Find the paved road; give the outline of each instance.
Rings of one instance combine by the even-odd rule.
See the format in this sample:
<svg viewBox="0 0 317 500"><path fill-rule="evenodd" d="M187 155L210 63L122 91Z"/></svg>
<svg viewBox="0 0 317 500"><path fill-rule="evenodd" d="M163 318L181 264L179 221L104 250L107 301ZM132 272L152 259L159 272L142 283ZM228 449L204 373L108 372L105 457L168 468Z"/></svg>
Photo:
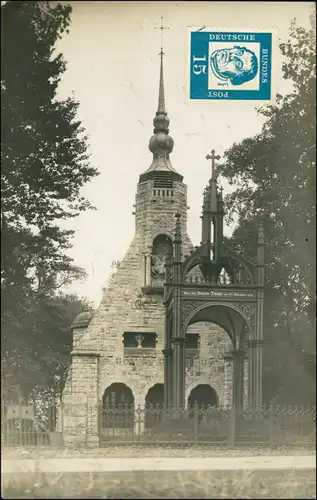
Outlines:
<svg viewBox="0 0 317 500"><path fill-rule="evenodd" d="M113 472L136 471L193 471L244 470L285 469L312 469L316 468L316 456L264 456L242 457L176 458L68 458L12 460L4 459L1 464L1 470L2 474L11 473L26 473L43 472L47 473L64 472Z"/></svg>

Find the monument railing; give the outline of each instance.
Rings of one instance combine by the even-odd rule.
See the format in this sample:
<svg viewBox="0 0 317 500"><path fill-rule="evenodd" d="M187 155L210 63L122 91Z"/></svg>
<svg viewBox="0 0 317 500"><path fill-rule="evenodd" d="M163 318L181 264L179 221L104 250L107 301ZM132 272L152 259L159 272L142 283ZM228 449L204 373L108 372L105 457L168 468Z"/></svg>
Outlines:
<svg viewBox="0 0 317 500"><path fill-rule="evenodd" d="M64 446L72 440L88 446L92 436L100 446L134 446L201 447L215 446L233 448L237 447L256 448L296 447L315 449L316 441L316 407L311 408L288 406L265 406L256 409L244 408L205 406L196 405L181 409L165 408L160 405L133 406L123 405L114 405L90 407L85 404L52 406L41 412L31 409L31 405L15 405L4 403L1 430L2 446L12 447L55 446Z"/></svg>

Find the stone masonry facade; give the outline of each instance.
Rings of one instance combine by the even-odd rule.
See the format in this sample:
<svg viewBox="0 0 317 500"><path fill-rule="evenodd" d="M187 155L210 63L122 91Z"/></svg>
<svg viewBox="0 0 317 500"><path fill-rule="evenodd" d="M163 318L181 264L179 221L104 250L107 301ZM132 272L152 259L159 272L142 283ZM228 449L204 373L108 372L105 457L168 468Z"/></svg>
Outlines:
<svg viewBox="0 0 317 500"><path fill-rule="evenodd" d="M70 440L87 439L94 443L98 441L98 408L101 403L105 390L114 383L123 383L132 390L135 405L144 406L148 391L156 384L163 384L164 307L162 294L152 294L148 296L142 294L142 288L150 283L146 275L153 241L158 234L164 234L173 239L176 211L182 214L184 255L194 249L186 231L187 205L186 186L181 183L173 183L173 200L155 197L152 182L148 181L143 185L139 184L136 199L136 231L135 236L126 254L119 265L110 285L105 291L101 303L91 318L87 327L74 327L73 332L74 342L73 346L72 361L63 396L64 407L71 414L63 416L65 437ZM230 405L232 389L232 363L229 353L232 345L227 333L216 325L208 323L197 323L189 327L188 333L199 333L200 342L198 358L189 363L186 372L186 401L192 389L201 384L208 384L216 391L220 405ZM123 341L124 332L156 333L156 348L137 355L125 355ZM247 389L247 368L245 374L245 389Z"/></svg>

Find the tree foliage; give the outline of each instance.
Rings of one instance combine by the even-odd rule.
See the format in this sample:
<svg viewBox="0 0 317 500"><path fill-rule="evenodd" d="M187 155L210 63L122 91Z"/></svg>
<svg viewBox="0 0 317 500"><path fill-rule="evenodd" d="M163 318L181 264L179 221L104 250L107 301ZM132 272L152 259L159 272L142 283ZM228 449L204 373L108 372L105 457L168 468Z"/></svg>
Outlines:
<svg viewBox="0 0 317 500"><path fill-rule="evenodd" d="M307 30L300 28L293 22L290 28L290 39L279 47L285 59L283 66L284 78L293 82L293 91L288 95L279 95L275 106L268 106L258 111L267 118L260 134L236 144L225 153L224 163L220 168L220 174L236 187L226 199L229 220L238 215L238 224L231 239L231 244L251 258L256 255L256 235L260 217L264 223L266 242L265 334L267 342L265 353L265 394L267 399L274 397L278 391L282 399L289 402L305 402L315 400L315 371L316 365L315 332L316 275L315 260L316 251L315 238L316 231L315 218L315 115L316 109L315 93L316 83L315 34L313 29Z"/></svg>
<svg viewBox="0 0 317 500"><path fill-rule="evenodd" d="M91 206L80 194L80 189L98 172L88 163L87 139L80 121L76 119L78 104L74 99L58 100L56 96L59 82L67 67L63 56L54 52L55 43L69 26L71 7L64 5L51 6L48 2L45 12L37 2L10 2L2 8L1 24L2 38L1 94L1 111L2 117L1 140L2 144L1 155L2 239L4 243L2 257L2 281L10 283L25 279L36 286L43 278L38 274L53 275L57 267L63 271L71 270L71 261L63 251L69 248L72 231L62 230L57 222L77 215Z"/></svg>
<svg viewBox="0 0 317 500"><path fill-rule="evenodd" d="M77 311L82 303L77 298L62 297L56 293L66 284L75 279L84 277L84 271L75 266L67 252L71 245L73 231L62 228L61 222L77 216L81 212L94 207L81 194L82 187L99 173L89 163L87 136L77 116L78 104L73 98L59 99L57 94L59 83L66 69L66 63L62 55L55 50L55 42L67 32L70 24L71 6L64 4L45 2L17 2L6 2L1 9L2 53L1 76L1 230L1 289L2 359L11 364L11 376L15 369L14 379L25 382L28 377L27 364L33 363L34 374L38 377L40 365L45 363L46 372L56 366L57 361L47 362L50 355L64 356L64 350L69 344L69 339L64 342L62 334L66 327L66 306Z"/></svg>
<svg viewBox="0 0 317 500"><path fill-rule="evenodd" d="M5 339L2 349L1 370L2 392L7 398L19 396L25 400L33 393L53 393L60 396L64 386L68 369L71 361L70 353L72 349L72 336L71 325L76 316L82 311L93 311L93 305L86 299L70 294L57 294L49 297L45 296L37 300L31 300L25 309L23 304L16 308L14 317L8 314L3 318L2 327L2 334Z"/></svg>

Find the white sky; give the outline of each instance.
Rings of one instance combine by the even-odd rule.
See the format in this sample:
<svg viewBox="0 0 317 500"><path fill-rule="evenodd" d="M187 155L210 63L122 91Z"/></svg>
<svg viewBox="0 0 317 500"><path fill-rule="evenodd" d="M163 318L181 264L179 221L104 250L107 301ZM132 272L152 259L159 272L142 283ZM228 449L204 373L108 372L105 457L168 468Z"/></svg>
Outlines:
<svg viewBox="0 0 317 500"><path fill-rule="evenodd" d="M171 121L170 134L176 143L170 159L174 168L183 175L188 188L188 232L194 244L199 244L202 192L208 179L210 167L204 156L213 148L221 155L236 142L260 132L264 119L257 115L255 108L260 104L247 102L187 103L185 89L186 53L186 26L202 26L242 30L275 30L277 42L287 40L290 21L296 16L298 25L307 26L314 2L150 2L70 2L73 7L72 21L69 35L64 36L56 48L64 55L68 66L60 86L60 97L73 96L80 102L79 115L89 137L91 162L101 173L83 189L83 193L98 210L86 212L66 225L75 230L74 245L70 253L76 264L85 268L90 277L83 283L74 283L68 290L88 298L98 304L110 273L112 261L122 259L134 234L134 217L132 213L139 174L148 168L151 162L151 154L148 149L158 97L160 34L153 26L159 26L161 15L170 28L164 35L165 66L165 90L167 110ZM276 92L284 93L288 89L282 78L280 53L278 49L274 58ZM225 193L230 188L224 184Z"/></svg>

